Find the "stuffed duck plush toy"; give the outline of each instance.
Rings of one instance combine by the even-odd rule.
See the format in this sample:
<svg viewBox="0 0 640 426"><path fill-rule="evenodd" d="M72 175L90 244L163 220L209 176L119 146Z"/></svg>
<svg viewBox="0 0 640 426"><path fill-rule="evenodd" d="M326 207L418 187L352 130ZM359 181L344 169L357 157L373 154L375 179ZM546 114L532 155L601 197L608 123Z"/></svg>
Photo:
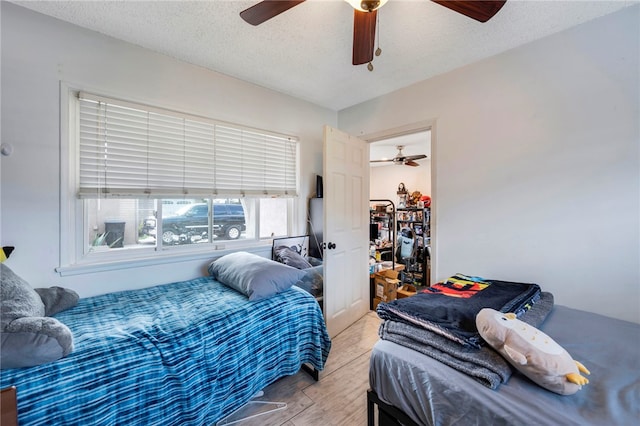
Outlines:
<svg viewBox="0 0 640 426"><path fill-rule="evenodd" d="M79 298L77 293L69 289L59 287L41 288L34 289L23 279L14 273L4 262L13 251L13 247L1 247L0 255L0 369L27 367L52 362L70 354L73 349L73 335L69 328L57 319L50 317L57 313L76 305Z"/></svg>
<svg viewBox="0 0 640 426"><path fill-rule="evenodd" d="M492 309L484 308L476 316L477 329L484 340L496 350L512 365L518 370L541 387L562 395L570 395L575 393L590 381L584 377L579 373L591 374L580 362L574 360L569 353L550 337L541 331L517 319L514 313L502 313Z"/></svg>

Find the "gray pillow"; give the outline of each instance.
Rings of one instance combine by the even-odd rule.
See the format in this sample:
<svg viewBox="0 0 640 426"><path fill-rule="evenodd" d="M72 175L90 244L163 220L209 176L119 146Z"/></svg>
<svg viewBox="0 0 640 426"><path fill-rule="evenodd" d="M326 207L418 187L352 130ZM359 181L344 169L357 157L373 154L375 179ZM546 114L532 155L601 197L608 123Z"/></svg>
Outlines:
<svg viewBox="0 0 640 426"><path fill-rule="evenodd" d="M286 246L280 246L275 249L276 258L275 260L286 265L299 269L307 269L313 266L302 256L296 250Z"/></svg>
<svg viewBox="0 0 640 426"><path fill-rule="evenodd" d="M311 294L316 297L322 296L323 292L323 265L310 268L304 270L305 274L295 285L305 290Z"/></svg>
<svg viewBox="0 0 640 426"><path fill-rule="evenodd" d="M246 252L236 252L224 256L214 261L209 265L208 270L212 277L223 284L245 295L252 301L260 300L271 296L288 289L304 275L304 271Z"/></svg>
<svg viewBox="0 0 640 426"><path fill-rule="evenodd" d="M75 291L57 286L55 286L48 288L36 288L35 291L40 297L44 305L45 311L45 316L49 317L73 307L77 305L79 299L79 295Z"/></svg>
<svg viewBox="0 0 640 426"><path fill-rule="evenodd" d="M323 265L323 263L322 259L317 258L310 256L308 258L307 256L307 261L313 266L311 267L315 267Z"/></svg>

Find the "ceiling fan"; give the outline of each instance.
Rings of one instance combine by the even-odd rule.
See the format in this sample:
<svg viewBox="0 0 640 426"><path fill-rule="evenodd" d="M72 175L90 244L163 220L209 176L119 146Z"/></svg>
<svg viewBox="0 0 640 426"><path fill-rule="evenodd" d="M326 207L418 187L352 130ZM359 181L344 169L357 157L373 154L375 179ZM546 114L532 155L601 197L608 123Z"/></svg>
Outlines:
<svg viewBox="0 0 640 426"><path fill-rule="evenodd" d="M396 165L405 165L415 167L421 165L414 160L418 160L427 158L427 155L423 154L404 156L401 150L405 147L402 145L397 145L398 153L395 157L390 159L376 160L372 160L369 162L392 162Z"/></svg>
<svg viewBox="0 0 640 426"><path fill-rule="evenodd" d="M369 63L373 60L376 27L377 9L384 5L388 0L345 0L354 7L353 55L352 60L353 65L358 65ZM503 6L506 0L430 0L436 3L480 22L485 22L492 18ZM242 11L239 15L248 23L256 26L274 17L305 1L306 0L264 0Z"/></svg>

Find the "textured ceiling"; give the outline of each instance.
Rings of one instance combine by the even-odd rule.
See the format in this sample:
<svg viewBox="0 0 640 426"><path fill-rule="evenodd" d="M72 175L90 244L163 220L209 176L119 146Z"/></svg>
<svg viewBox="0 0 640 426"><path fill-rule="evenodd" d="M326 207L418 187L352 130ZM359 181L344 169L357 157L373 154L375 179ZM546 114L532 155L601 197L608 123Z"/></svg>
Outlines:
<svg viewBox="0 0 640 426"><path fill-rule="evenodd" d="M12 1L22 6L128 42L338 111L345 108L512 48L637 3L637 1L531 1L509 0L498 14L485 24L479 23L427 0L391 0L379 10L379 45L384 53L374 60L374 72L368 72L366 65L351 66L353 10L344 0L309 0L256 27L246 24L238 14L257 1L216 0L205 1Z"/></svg>

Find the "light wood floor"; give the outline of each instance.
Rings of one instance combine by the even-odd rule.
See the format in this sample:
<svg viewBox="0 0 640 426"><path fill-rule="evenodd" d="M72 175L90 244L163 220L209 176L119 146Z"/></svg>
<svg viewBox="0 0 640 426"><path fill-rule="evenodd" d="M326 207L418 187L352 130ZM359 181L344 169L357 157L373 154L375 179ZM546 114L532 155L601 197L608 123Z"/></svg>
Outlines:
<svg viewBox="0 0 640 426"><path fill-rule="evenodd" d="M266 388L264 396L256 399L283 402L287 404L286 409L239 422L234 424L241 426L366 426L366 392L368 386L369 359L372 347L378 339L378 329L380 321L375 312L371 311L360 320L332 339L332 347L325 368L320 374L320 380L316 383L307 373L300 371L295 375L283 378ZM250 407L244 408L234 415L229 421L264 410L267 406L257 405L258 409Z"/></svg>

